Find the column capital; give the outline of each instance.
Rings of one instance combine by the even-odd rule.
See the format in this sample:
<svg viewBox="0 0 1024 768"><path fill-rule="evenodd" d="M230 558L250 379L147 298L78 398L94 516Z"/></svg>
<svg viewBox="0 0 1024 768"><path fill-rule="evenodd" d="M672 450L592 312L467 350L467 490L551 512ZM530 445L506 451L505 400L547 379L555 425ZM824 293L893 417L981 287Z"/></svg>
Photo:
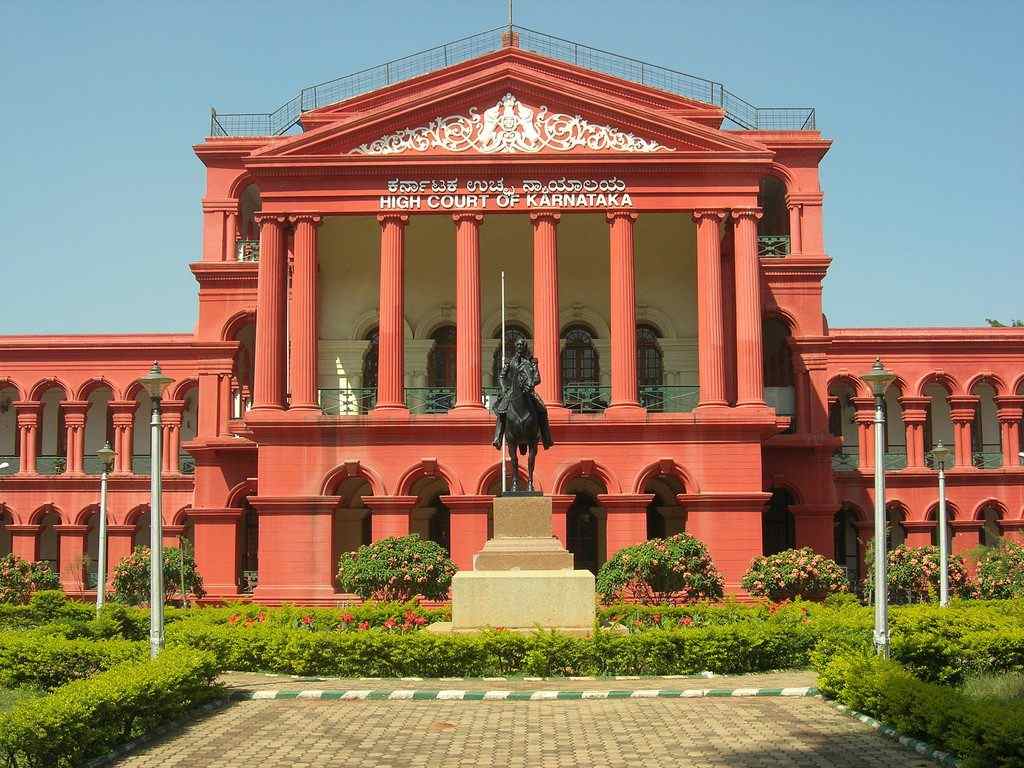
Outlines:
<svg viewBox="0 0 1024 768"><path fill-rule="evenodd" d="M1001 422L1014 423L1020 421L1024 416L1024 409L1019 407L1015 408L1011 407L999 407L996 412L997 421Z"/></svg>
<svg viewBox="0 0 1024 768"><path fill-rule="evenodd" d="M396 224L402 226L407 225L409 218L408 214L393 212L379 213L376 218L382 227L387 223Z"/></svg>
<svg viewBox="0 0 1024 768"><path fill-rule="evenodd" d="M728 213L722 209L696 209L691 212L692 219L698 223L702 220L707 219L713 220L717 223L723 221Z"/></svg>
<svg viewBox="0 0 1024 768"><path fill-rule="evenodd" d="M17 416L18 424L28 424L30 419L33 424L41 412L42 407L42 403L38 401L15 401L13 403Z"/></svg>
<svg viewBox="0 0 1024 768"><path fill-rule="evenodd" d="M606 219L609 223L614 221L617 219L626 219L634 223L638 219L638 215L636 212L628 210L613 210L606 212Z"/></svg>
<svg viewBox="0 0 1024 768"><path fill-rule="evenodd" d="M541 210L539 211L533 211L529 213L529 219L535 226L538 222L545 221L549 221L556 224L561 220L561 212L554 210Z"/></svg>
<svg viewBox="0 0 1024 768"><path fill-rule="evenodd" d="M255 223L261 226L266 223L275 223L281 225L288 223L289 218L286 214L264 213L257 213L252 217Z"/></svg>
<svg viewBox="0 0 1024 768"><path fill-rule="evenodd" d="M112 400L107 403L108 408L114 417L121 415L134 415L138 405L138 401L132 400Z"/></svg>
<svg viewBox="0 0 1024 768"><path fill-rule="evenodd" d="M980 398L972 395L949 395L947 401L951 410L969 410L973 411L980 403Z"/></svg>
<svg viewBox="0 0 1024 768"><path fill-rule="evenodd" d="M731 218L738 221L745 219L755 221L759 220L762 216L762 209L758 208L737 208L730 210Z"/></svg>
<svg viewBox="0 0 1024 768"><path fill-rule="evenodd" d="M323 216L319 214L307 213L300 213L298 214L293 214L288 217L289 222L294 225L300 223L307 223L315 227L319 226L323 221Z"/></svg>
<svg viewBox="0 0 1024 768"><path fill-rule="evenodd" d="M84 416L90 405L89 401L64 400L60 402L60 409L64 412L66 416L74 414Z"/></svg>
<svg viewBox="0 0 1024 768"><path fill-rule="evenodd" d="M865 412L873 414L875 406L875 398L872 396L859 396L850 398L850 400L855 407L856 412L859 414Z"/></svg>
<svg viewBox="0 0 1024 768"><path fill-rule="evenodd" d="M478 223L482 222L484 218L484 215L480 213L461 211L463 212L456 212L451 215L454 222L470 221Z"/></svg>
<svg viewBox="0 0 1024 768"><path fill-rule="evenodd" d="M798 200L791 200L787 195L786 202L786 206L788 210L798 209L802 208L804 203Z"/></svg>

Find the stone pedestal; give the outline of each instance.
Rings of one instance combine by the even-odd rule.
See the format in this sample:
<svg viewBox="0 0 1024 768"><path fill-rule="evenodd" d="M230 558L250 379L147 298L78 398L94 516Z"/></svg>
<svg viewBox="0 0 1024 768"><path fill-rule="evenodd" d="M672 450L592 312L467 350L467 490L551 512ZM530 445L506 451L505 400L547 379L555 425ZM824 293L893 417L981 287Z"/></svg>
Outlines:
<svg viewBox="0 0 1024 768"><path fill-rule="evenodd" d="M595 579L589 571L573 569L573 557L552 534L552 497L495 497L493 505L493 537L474 558L474 570L457 572L452 583L452 623L430 625L429 630L437 632L467 632L489 627L501 627L509 630L527 632L540 628L560 630L576 634L590 634L595 620Z"/></svg>

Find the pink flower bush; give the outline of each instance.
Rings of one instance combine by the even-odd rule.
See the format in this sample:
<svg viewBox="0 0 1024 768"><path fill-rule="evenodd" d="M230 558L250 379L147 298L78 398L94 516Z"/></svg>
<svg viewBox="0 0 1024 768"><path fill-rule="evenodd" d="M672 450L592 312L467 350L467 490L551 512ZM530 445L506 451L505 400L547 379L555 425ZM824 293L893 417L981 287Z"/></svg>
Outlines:
<svg viewBox="0 0 1024 768"><path fill-rule="evenodd" d="M606 603L625 598L646 604L678 604L718 598L723 595L723 581L703 543L684 533L665 539L654 539L621 550L602 566L597 576L596 589Z"/></svg>
<svg viewBox="0 0 1024 768"><path fill-rule="evenodd" d="M1018 598L1024 597L1024 547L1011 541L1003 540L997 546L985 549L978 561L977 576L980 596L987 599Z"/></svg>
<svg viewBox="0 0 1024 768"><path fill-rule="evenodd" d="M902 545L888 552L887 580L889 588L889 601L897 603L938 601L940 576L939 550L937 546L913 547ZM952 597L970 598L979 596L978 586L972 582L962 558L958 555L949 555L949 590ZM873 549L869 549L866 566L865 593L873 594L874 585L873 562Z"/></svg>
<svg viewBox="0 0 1024 768"><path fill-rule="evenodd" d="M338 581L344 591L353 593L365 599L388 601L407 601L418 595L431 599L446 599L456 567L443 548L431 541L422 539L416 533L409 536L387 538L342 555L339 561Z"/></svg>
<svg viewBox="0 0 1024 768"><path fill-rule="evenodd" d="M800 598L811 600L821 600L830 595L850 591L845 571L833 560L806 547L801 549L789 549L772 555L756 558L742 581L742 585L751 595L767 598L775 602Z"/></svg>

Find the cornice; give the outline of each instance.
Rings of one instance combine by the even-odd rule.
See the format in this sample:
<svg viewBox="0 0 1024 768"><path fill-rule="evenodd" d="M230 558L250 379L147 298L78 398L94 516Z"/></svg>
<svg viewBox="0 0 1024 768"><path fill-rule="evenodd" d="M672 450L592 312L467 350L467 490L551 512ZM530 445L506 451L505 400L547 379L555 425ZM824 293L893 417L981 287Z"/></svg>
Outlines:
<svg viewBox="0 0 1024 768"><path fill-rule="evenodd" d="M226 262L195 262L189 265L189 268L201 286L225 283L235 284L239 287L255 289L258 275L258 264L251 262L224 261Z"/></svg>
<svg viewBox="0 0 1024 768"><path fill-rule="evenodd" d="M767 279L771 280L788 282L803 281L814 281L819 283L823 280L832 261L830 257L814 257L787 256L783 257L760 257L759 261L762 272Z"/></svg>

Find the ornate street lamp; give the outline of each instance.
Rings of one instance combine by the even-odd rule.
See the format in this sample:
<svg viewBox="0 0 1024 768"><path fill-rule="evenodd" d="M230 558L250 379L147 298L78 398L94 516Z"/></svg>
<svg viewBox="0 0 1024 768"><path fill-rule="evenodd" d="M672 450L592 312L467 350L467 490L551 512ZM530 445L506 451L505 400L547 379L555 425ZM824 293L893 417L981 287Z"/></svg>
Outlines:
<svg viewBox="0 0 1024 768"><path fill-rule="evenodd" d="M96 456L102 467L101 474L99 516L97 570L96 603L97 613L103 608L105 597L106 573L107 515L107 491L108 473L112 470L115 454L107 440L102 448L97 451Z"/></svg>
<svg viewBox="0 0 1024 768"><path fill-rule="evenodd" d="M938 532L940 555L940 606L947 607L949 586L948 569L948 557L947 524L944 469L952 454L952 450L939 442L930 453L938 473Z"/></svg>
<svg viewBox="0 0 1024 768"><path fill-rule="evenodd" d="M875 621L874 626L874 643L877 654L888 657L889 648L888 627L886 525L885 502L884 430L885 426L884 399L886 390L895 378L894 374L887 370L877 357L872 369L860 378L870 386L875 399L874 432L875 441L874 482L874 541L875 545L874 572Z"/></svg>
<svg viewBox="0 0 1024 768"><path fill-rule="evenodd" d="M162 426L160 408L162 393L173 380L162 373L158 362L154 362L152 369L139 380L151 398L151 476L150 527L151 531L150 594L150 656L156 658L164 644L163 602L164 596L162 566L162 510L161 506L162 482L161 472Z"/></svg>

